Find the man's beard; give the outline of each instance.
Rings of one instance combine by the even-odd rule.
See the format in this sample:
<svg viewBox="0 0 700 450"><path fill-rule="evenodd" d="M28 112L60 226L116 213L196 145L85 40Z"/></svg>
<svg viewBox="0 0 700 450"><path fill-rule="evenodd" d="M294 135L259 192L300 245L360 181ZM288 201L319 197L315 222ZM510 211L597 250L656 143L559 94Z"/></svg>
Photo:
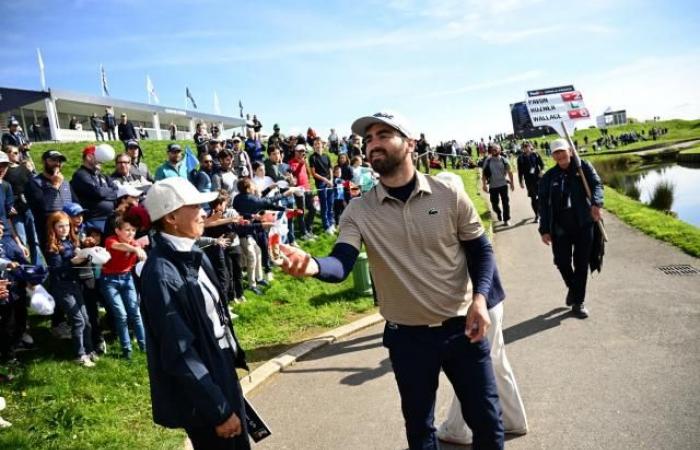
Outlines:
<svg viewBox="0 0 700 450"><path fill-rule="evenodd" d="M392 154L381 148L376 148L372 150L372 155L376 152L382 152L383 158L376 161L372 160L375 158L370 158L370 163L373 169L382 176L388 176L394 174L402 163L405 157L405 154L402 155Z"/></svg>

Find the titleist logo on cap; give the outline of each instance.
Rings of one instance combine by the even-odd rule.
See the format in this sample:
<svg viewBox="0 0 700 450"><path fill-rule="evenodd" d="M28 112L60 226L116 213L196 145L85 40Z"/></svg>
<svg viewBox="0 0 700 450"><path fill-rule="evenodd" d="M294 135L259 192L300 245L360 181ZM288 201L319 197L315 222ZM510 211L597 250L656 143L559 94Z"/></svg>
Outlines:
<svg viewBox="0 0 700 450"><path fill-rule="evenodd" d="M375 114L374 113L373 117L381 117L389 119L393 119L394 117L393 115L386 113L380 112Z"/></svg>

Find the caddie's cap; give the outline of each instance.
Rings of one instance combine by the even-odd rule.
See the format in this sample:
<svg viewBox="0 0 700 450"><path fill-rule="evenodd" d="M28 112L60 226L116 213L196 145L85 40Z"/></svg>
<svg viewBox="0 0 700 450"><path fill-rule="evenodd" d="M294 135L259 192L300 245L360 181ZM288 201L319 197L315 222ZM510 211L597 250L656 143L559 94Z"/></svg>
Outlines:
<svg viewBox="0 0 700 450"><path fill-rule="evenodd" d="M374 115L362 117L354 121L351 127L353 133L363 136L365 135L366 131L371 125L379 123L385 124L393 128L409 139L413 139L413 133L411 132L407 122L403 117L396 113L388 111L374 113Z"/></svg>
<svg viewBox="0 0 700 450"><path fill-rule="evenodd" d="M203 193L198 191L188 180L178 177L170 177L157 182L150 187L143 203L149 215L151 221L156 221L168 214L175 211L184 206L195 205L199 205L210 202L217 198L219 194L218 192L211 192Z"/></svg>
<svg viewBox="0 0 700 450"><path fill-rule="evenodd" d="M48 159L54 159L58 160L64 163L67 159L64 155L59 152L55 150L46 150L42 155L42 160L44 161Z"/></svg>
<svg viewBox="0 0 700 450"><path fill-rule="evenodd" d="M167 152L181 152L182 150L180 145L178 144L172 143L167 146Z"/></svg>
<svg viewBox="0 0 700 450"><path fill-rule="evenodd" d="M550 151L553 153L557 151L564 150L569 150L570 148L569 144L566 139L560 138L551 142L550 147Z"/></svg>

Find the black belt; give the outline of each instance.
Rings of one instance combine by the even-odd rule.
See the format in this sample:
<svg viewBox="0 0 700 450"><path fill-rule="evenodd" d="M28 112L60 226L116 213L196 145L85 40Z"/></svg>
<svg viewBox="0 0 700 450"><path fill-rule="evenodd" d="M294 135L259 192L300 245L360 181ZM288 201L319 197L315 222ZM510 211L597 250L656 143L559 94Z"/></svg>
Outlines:
<svg viewBox="0 0 700 450"><path fill-rule="evenodd" d="M420 329L437 328L441 327L450 326L461 323L466 325L466 316L456 316L437 323L422 325L405 325L390 321L387 321L387 325L391 328L397 328Z"/></svg>

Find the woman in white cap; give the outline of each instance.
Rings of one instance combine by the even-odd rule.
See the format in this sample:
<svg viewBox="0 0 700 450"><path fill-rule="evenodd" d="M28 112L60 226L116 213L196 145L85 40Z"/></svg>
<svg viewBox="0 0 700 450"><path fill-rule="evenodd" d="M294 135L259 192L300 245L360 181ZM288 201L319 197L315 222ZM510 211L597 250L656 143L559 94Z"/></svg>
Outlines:
<svg viewBox="0 0 700 450"><path fill-rule="evenodd" d="M245 422L245 408L236 368L246 368L245 355L236 338L222 288L209 260L194 242L203 234L205 214L200 205L210 202L218 196L217 192L201 193L185 179L173 177L155 183L148 191L144 203L155 230L152 241L153 246L142 272L142 309L146 332L147 354L154 422L169 428L185 428L194 449L228 449L245 450L250 448Z"/></svg>

